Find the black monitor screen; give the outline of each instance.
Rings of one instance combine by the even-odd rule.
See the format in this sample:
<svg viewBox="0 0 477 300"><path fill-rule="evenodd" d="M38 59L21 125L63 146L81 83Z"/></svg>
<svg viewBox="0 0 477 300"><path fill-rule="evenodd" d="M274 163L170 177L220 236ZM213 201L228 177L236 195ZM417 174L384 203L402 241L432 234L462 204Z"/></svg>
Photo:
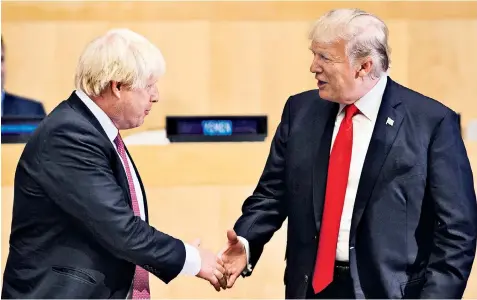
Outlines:
<svg viewBox="0 0 477 300"><path fill-rule="evenodd" d="M257 121L255 120L189 120L185 120L177 123L177 134L195 134L213 136L221 135L222 136L226 135L239 134L250 134L257 133Z"/></svg>
<svg viewBox="0 0 477 300"><path fill-rule="evenodd" d="M186 117L166 117L166 129L168 138L172 141L245 141L263 140L267 133L267 116L206 116L202 117L194 116Z"/></svg>

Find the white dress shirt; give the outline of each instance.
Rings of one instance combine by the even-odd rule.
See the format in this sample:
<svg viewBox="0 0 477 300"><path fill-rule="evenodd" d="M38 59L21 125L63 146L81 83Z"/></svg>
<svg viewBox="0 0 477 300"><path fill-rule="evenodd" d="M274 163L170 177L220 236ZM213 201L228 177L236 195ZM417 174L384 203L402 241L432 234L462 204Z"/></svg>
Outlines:
<svg viewBox="0 0 477 300"><path fill-rule="evenodd" d="M352 120L353 124L353 137L352 154L345 198L341 219L337 245L336 260L341 261L349 261L349 237L354 205L363 166L377 117L387 81L387 75L384 75L373 88L364 96L354 103L360 113L354 116ZM341 123L345 116L344 109L345 105L341 105L335 122L333 134L332 146L338 133Z"/></svg>
<svg viewBox="0 0 477 300"><path fill-rule="evenodd" d="M383 75L374 87L364 96L355 102L355 104L360 113L354 116L352 120L353 124L353 141L351 162L345 199L340 224L336 254L336 260L341 261L349 261L349 237L354 205L363 166L364 162L376 121L382 99L387 82L387 75ZM340 104L333 131L332 146L338 133L342 121L345 115L344 110L345 105ZM249 248L248 241L242 237L238 237L246 249L247 257L247 262L249 259ZM251 271L249 263L247 270Z"/></svg>
<svg viewBox="0 0 477 300"><path fill-rule="evenodd" d="M101 108L82 91L76 89L75 93L83 102L93 114L96 118L106 133L113 146L117 150L114 140L117 136L119 132L118 130L111 120ZM180 274L196 276L199 272L201 267L201 258L197 249L190 245L184 243L186 254L186 260ZM134 185L139 206L141 219L145 221L145 214L144 199L137 175L134 169L129 156L126 152L127 158L127 162L131 171ZM131 288L128 298L130 298L132 290ZM124 168L125 162L121 159Z"/></svg>

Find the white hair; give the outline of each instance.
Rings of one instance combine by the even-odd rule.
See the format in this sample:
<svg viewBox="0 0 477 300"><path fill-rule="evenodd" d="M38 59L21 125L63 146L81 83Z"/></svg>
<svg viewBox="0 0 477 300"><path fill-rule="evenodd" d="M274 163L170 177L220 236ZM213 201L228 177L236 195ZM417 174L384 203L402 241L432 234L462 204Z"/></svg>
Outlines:
<svg viewBox="0 0 477 300"><path fill-rule="evenodd" d="M309 39L322 43L332 43L343 39L346 43L346 53L352 63L363 58L370 57L373 62L373 69L370 75L374 77L380 77L383 73L387 72L390 66L390 48L388 44L388 37L389 33L386 24L380 19L374 15L358 9L336 9L328 12L315 22L309 35Z"/></svg>
<svg viewBox="0 0 477 300"><path fill-rule="evenodd" d="M149 80L158 78L165 73L165 62L160 50L144 37L128 29L113 29L89 43L80 57L77 67L75 77L75 83L76 89L81 90L91 96L99 96L109 85L111 81L115 81L132 88L132 89L145 88Z"/></svg>

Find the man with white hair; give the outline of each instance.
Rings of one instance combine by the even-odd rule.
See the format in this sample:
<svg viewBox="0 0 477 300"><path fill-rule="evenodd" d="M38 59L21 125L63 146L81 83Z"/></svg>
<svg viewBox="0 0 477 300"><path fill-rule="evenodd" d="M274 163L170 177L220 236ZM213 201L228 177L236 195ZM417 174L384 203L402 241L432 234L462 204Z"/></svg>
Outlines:
<svg viewBox="0 0 477 300"><path fill-rule="evenodd" d="M198 242L190 245L157 230L149 225L146 195L137 169L118 131L140 126L159 97L156 82L166 69L162 53L145 38L129 30L121 29L110 31L90 43L81 55L76 72L76 89L67 100L60 103L42 123L26 145L19 161L15 176L14 201L9 253L4 274L2 298L115 298L150 299L149 271L167 284L180 274L195 276L208 280L218 291L225 286L223 262L213 253L199 248Z"/></svg>
<svg viewBox="0 0 477 300"><path fill-rule="evenodd" d="M254 192L244 203L241 217L227 234L228 242L221 255L230 279L227 286L231 288L239 274L249 276L256 265L265 245L288 217L285 280L287 298L462 298L475 256L477 225L477 211L473 176L460 131L456 113L440 103L394 82L387 74L390 65L387 27L378 17L357 9L339 9L328 12L316 22L310 35L313 58L310 70L314 74L319 89L305 92L290 97L286 103L281 120L273 140L264 171Z"/></svg>

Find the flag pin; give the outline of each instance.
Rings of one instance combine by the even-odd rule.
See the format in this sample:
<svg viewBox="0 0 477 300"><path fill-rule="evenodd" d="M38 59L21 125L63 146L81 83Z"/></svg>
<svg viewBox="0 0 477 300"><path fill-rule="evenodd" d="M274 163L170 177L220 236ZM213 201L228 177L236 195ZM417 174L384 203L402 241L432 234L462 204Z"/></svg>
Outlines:
<svg viewBox="0 0 477 300"><path fill-rule="evenodd" d="M393 126L394 122L394 120L388 117L386 122L386 126L387 125Z"/></svg>

